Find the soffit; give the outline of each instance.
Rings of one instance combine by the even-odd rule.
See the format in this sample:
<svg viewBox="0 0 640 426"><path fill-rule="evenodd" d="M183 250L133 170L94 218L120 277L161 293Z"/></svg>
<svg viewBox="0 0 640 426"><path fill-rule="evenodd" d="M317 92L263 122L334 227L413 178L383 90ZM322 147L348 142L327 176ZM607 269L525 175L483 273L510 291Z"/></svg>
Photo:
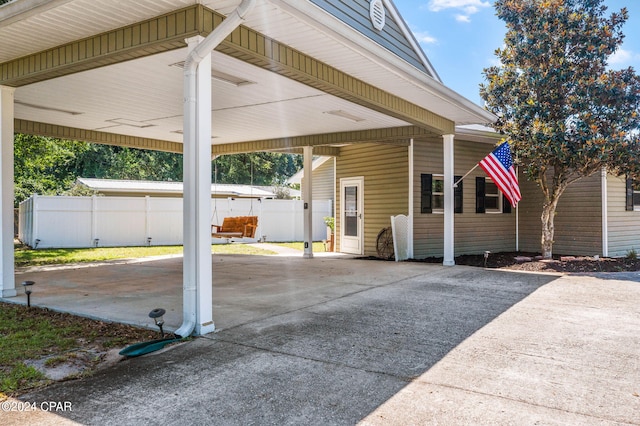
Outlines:
<svg viewBox="0 0 640 426"><path fill-rule="evenodd" d="M0 7L0 63L54 47L138 22L195 4L195 0L137 0L133 1L117 0L56 0L42 1L18 0ZM13 14L15 9L23 11L17 15ZM21 4L32 5L18 8Z"/></svg>
<svg viewBox="0 0 640 426"><path fill-rule="evenodd" d="M20 87L15 92L15 118L29 121L53 123L63 126L177 142L182 142L183 68L172 65L185 60L186 48L172 51ZM212 144L219 144L262 139L400 126L408 123L341 99L284 77L232 58L219 52L213 52L213 68L238 76L252 83L238 87L212 79ZM356 122L324 112L338 110L346 111L362 120Z"/></svg>

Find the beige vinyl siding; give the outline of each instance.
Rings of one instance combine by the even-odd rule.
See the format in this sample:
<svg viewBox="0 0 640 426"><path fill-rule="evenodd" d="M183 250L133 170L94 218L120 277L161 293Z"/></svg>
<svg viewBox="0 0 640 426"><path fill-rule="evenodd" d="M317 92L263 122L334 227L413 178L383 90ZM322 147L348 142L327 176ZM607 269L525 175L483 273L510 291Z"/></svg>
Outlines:
<svg viewBox="0 0 640 426"><path fill-rule="evenodd" d="M335 187L334 159L330 158L314 170L313 171L313 180L312 184L313 188L313 200L332 200L332 209L335 204L334 195L335 197ZM302 176L301 183L301 187L303 187L305 178Z"/></svg>
<svg viewBox="0 0 640 426"><path fill-rule="evenodd" d="M609 175L607 178L607 190L608 206L607 210L608 220L608 236L609 256L626 256L631 250L640 251L640 211L625 211L626 187L624 177L617 177Z"/></svg>
<svg viewBox="0 0 640 426"><path fill-rule="evenodd" d="M481 214L475 213L475 176L486 176L482 170L478 168L463 180L463 213L454 214L454 247L455 255L483 253L486 249L495 252L515 250L515 213L487 213ZM443 174L443 144L441 136L414 141L414 257L419 259L434 256L443 257L443 243L444 215L437 213L421 213L421 174ZM472 168L494 148L491 144L471 142L456 139L454 143L454 174L461 176Z"/></svg>
<svg viewBox="0 0 640 426"><path fill-rule="evenodd" d="M364 177L364 209L363 213L364 229L364 254L370 256L376 256L376 241L377 235L382 228L390 226L390 215L408 214L408 148L404 146L398 146L379 144L361 144L341 147L341 154L336 160L336 236L340 235L340 212L341 206L340 179L360 176ZM338 252L340 242L338 237L336 243Z"/></svg>
<svg viewBox="0 0 640 426"><path fill-rule="evenodd" d="M592 176L580 180L571 184L560 198L554 223L555 229L553 254L576 255L602 255L602 222L600 173L596 173ZM543 195L536 183L527 181L525 177L521 176L520 181L523 197L519 204L520 226L520 250L539 253L541 249L541 214L543 202ZM624 211L624 197L621 204Z"/></svg>

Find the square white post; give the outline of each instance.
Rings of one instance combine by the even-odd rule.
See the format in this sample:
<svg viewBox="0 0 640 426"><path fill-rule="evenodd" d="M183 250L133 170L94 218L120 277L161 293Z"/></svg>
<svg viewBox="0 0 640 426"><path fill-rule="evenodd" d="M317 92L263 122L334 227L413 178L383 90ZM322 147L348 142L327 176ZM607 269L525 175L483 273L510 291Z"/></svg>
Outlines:
<svg viewBox="0 0 640 426"><path fill-rule="evenodd" d="M453 183L454 185L454 134L443 135L443 151L444 173L444 254L443 265L447 266L451 266L455 265L454 248L454 216L455 204Z"/></svg>
<svg viewBox="0 0 640 426"><path fill-rule="evenodd" d="M184 178L183 212L184 249L183 272L185 323L188 317L194 313L189 310L195 309L195 334L200 335L213 332L215 328L212 315L212 270L211 247L211 94L211 55L209 54L199 63L196 73L197 88L195 99L188 99L187 102L195 102L196 107L195 117L185 113L184 131L183 170ZM187 40L189 50L193 50L203 39L200 35ZM187 299L192 299L195 291L195 307Z"/></svg>
<svg viewBox="0 0 640 426"><path fill-rule="evenodd" d="M13 239L14 235L14 146L14 88L0 86L0 205L1 226L0 265L1 272L0 297L13 297L17 294L15 286L14 253Z"/></svg>
<svg viewBox="0 0 640 426"><path fill-rule="evenodd" d="M313 172L312 168L313 152L313 146L305 146L303 149L303 171L304 177L303 182L302 195L304 206L303 215L303 223L304 251L303 258L313 258L313 249L312 245L313 241L312 224L312 178Z"/></svg>

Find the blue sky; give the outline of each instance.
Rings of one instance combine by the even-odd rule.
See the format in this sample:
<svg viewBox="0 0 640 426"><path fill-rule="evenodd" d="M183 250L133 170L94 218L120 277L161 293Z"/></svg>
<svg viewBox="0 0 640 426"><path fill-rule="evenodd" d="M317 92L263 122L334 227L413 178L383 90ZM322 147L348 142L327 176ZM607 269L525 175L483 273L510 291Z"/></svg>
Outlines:
<svg viewBox="0 0 640 426"><path fill-rule="evenodd" d="M503 44L505 29L503 22L496 18L492 0L393 0L400 13L411 30L442 80L444 84L476 103L483 105L479 93L479 84L483 82L482 70L496 63L495 50ZM640 0L605 0L604 4L609 7L608 14L626 7L629 13L629 18L623 28L625 39L621 48L609 61L611 68L619 69L631 66L640 74Z"/></svg>

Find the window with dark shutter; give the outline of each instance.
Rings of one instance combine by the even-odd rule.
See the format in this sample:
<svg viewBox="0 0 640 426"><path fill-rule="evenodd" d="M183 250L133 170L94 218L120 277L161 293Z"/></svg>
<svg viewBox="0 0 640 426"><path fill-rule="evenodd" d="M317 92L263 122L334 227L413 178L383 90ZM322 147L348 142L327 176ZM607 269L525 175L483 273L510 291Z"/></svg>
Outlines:
<svg viewBox="0 0 640 426"><path fill-rule="evenodd" d="M640 211L640 181L629 178L626 181L626 195L625 210L630 211Z"/></svg>
<svg viewBox="0 0 640 426"><path fill-rule="evenodd" d="M476 213L489 213L493 214L498 213L511 213L511 206L492 179L487 177L476 177Z"/></svg>
<svg viewBox="0 0 640 426"><path fill-rule="evenodd" d="M421 174L421 213L444 213L444 176L441 174ZM463 187L461 181L454 190L454 213L462 213L463 209ZM455 181L459 180L461 176L454 176Z"/></svg>

